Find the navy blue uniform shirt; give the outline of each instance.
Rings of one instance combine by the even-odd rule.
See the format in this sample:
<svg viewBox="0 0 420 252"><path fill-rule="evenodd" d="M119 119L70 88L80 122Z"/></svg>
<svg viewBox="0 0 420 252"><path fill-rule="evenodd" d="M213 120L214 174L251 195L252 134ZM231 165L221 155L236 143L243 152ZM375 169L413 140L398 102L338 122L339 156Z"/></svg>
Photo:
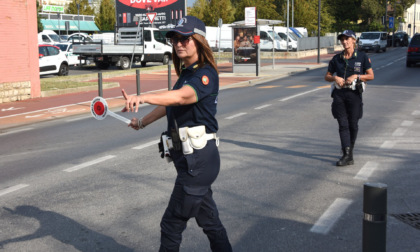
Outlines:
<svg viewBox="0 0 420 252"><path fill-rule="evenodd" d="M182 70L178 80L172 90L177 90L186 85L188 85L194 89L197 102L189 105L179 106L166 106L166 112L168 120L168 130L170 133L170 129L175 129L174 116L176 120L178 128L186 127L192 127L202 125L206 125L206 133L216 133L218 130L218 124L215 117L217 110L217 101L219 89L219 78L216 70L206 63L201 69L196 63Z"/></svg>
<svg viewBox="0 0 420 252"><path fill-rule="evenodd" d="M345 59L344 55L344 51L341 53L335 55L329 63L328 70L331 74L337 73L336 75L346 80L350 76L355 74L360 75L367 73L365 72L372 67L369 57L365 53L361 51L355 51L350 59Z"/></svg>

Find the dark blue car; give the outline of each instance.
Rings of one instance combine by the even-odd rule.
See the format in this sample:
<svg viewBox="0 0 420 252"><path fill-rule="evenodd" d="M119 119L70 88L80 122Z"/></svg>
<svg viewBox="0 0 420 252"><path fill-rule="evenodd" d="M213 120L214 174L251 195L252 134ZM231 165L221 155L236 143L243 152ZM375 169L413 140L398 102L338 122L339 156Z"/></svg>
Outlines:
<svg viewBox="0 0 420 252"><path fill-rule="evenodd" d="M420 33L416 33L412 38L410 43L408 47L407 54L406 65L407 67L411 67L412 65L417 63L420 62Z"/></svg>

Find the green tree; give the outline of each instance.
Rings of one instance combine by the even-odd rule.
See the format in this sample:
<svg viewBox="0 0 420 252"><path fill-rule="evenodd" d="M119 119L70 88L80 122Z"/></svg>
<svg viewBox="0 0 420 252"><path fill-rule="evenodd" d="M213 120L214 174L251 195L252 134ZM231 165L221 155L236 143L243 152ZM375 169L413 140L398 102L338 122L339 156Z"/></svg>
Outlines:
<svg viewBox="0 0 420 252"><path fill-rule="evenodd" d="M66 10L65 11L66 14L78 14L78 11L77 4L79 4L79 14L82 15L94 15L94 11L89 4L88 0L72 0L74 1L70 2ZM115 15L115 14L116 13L112 14Z"/></svg>
<svg viewBox="0 0 420 252"><path fill-rule="evenodd" d="M245 19L245 15L244 13L245 7L256 7L257 9L257 18L260 19L264 19L279 20L281 19L281 15L276 11L276 5L274 4L274 0L238 0L238 2L236 2L235 9L236 7L235 19L236 21L240 21Z"/></svg>
<svg viewBox="0 0 420 252"><path fill-rule="evenodd" d="M234 21L235 8L233 6L230 0L211 0L209 4L208 5L208 9L204 12L203 21L206 25L213 26L217 26L219 18L222 18L224 24L225 23L230 23Z"/></svg>
<svg viewBox="0 0 420 252"><path fill-rule="evenodd" d="M36 7L37 11L37 27L38 33L43 31L44 28L41 22L41 19L39 15L40 8L39 3L39 1L37 0L36 5L37 9Z"/></svg>
<svg viewBox="0 0 420 252"><path fill-rule="evenodd" d="M196 0L194 3L192 8L188 10L188 15L194 16L198 18L204 22L204 16L207 11L209 7L209 2L206 0Z"/></svg>
<svg viewBox="0 0 420 252"><path fill-rule="evenodd" d="M101 31L112 31L114 28L116 22L114 1L112 0L102 0L99 9L99 11L95 18L95 22L98 27Z"/></svg>

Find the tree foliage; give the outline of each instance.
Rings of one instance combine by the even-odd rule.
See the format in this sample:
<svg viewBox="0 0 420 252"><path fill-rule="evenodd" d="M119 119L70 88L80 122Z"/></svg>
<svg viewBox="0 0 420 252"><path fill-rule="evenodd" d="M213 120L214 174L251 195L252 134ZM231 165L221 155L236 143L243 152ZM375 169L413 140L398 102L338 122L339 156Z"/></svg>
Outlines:
<svg viewBox="0 0 420 252"><path fill-rule="evenodd" d="M236 10L235 17L235 21L237 21L244 20L245 16L244 11L246 6L247 7L256 7L257 11L257 18L260 19L266 19L279 20L282 18L276 10L276 5L274 4L274 0L237 0L237 1L234 5L237 11Z"/></svg>
<svg viewBox="0 0 420 252"><path fill-rule="evenodd" d="M80 4L79 9L79 14L82 15L93 15L95 14L93 9L89 4L88 0L72 0L74 1L70 2L66 10L65 11L66 14L78 14L78 11L77 4ZM115 12L113 15L115 16Z"/></svg>
<svg viewBox="0 0 420 252"><path fill-rule="evenodd" d="M116 22L114 1L112 0L102 0L99 9L99 13L97 14L95 18L95 22L98 27L101 31L112 31L114 28Z"/></svg>
<svg viewBox="0 0 420 252"><path fill-rule="evenodd" d="M37 27L38 33L43 31L44 28L40 20L41 20L41 19L39 15L40 7L39 5L39 1L37 0L36 4L37 14Z"/></svg>

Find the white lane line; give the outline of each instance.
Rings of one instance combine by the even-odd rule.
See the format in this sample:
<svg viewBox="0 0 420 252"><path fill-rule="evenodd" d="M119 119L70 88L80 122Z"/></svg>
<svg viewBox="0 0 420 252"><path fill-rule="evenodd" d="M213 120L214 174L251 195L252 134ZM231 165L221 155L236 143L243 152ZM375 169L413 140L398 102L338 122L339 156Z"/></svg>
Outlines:
<svg viewBox="0 0 420 252"><path fill-rule="evenodd" d="M407 131L407 129L405 128L397 128L392 134L392 136L404 136L404 135Z"/></svg>
<svg viewBox="0 0 420 252"><path fill-rule="evenodd" d="M229 117L224 118L226 119L231 119L242 116L248 114L244 112L243 112L241 113L240 113L233 115Z"/></svg>
<svg viewBox="0 0 420 252"><path fill-rule="evenodd" d="M404 120L401 124L402 127L408 127L412 126L414 122L412 121Z"/></svg>
<svg viewBox="0 0 420 252"><path fill-rule="evenodd" d="M392 149L395 145L395 141L384 141L382 145L381 144L380 149Z"/></svg>
<svg viewBox="0 0 420 252"><path fill-rule="evenodd" d="M300 96L310 93L320 90L322 90L322 88L319 88L311 90L301 93L291 96L284 98L278 101L286 101L297 97Z"/></svg>
<svg viewBox="0 0 420 252"><path fill-rule="evenodd" d="M368 180L369 178L372 174L377 168L378 167L378 163L370 161L368 161L359 171L354 178L354 179L363 180Z"/></svg>
<svg viewBox="0 0 420 252"><path fill-rule="evenodd" d="M353 201L348 199L341 198L337 198L323 214L312 227L310 230L312 232L322 234L327 234L333 226L339 219L344 213L349 206L350 206Z"/></svg>
<svg viewBox="0 0 420 252"><path fill-rule="evenodd" d="M8 135L22 132L32 130L35 128L24 128L22 129L16 130L3 133L0 134L1 136L6 135Z"/></svg>
<svg viewBox="0 0 420 252"><path fill-rule="evenodd" d="M263 105L255 108L253 109L258 110L271 106L271 104L267 104L265 105Z"/></svg>
<svg viewBox="0 0 420 252"><path fill-rule="evenodd" d="M420 115L420 111L418 110L416 110L412 112L412 115L417 116L415 115Z"/></svg>
<svg viewBox="0 0 420 252"><path fill-rule="evenodd" d="M14 186L13 186L3 190L0 190L0 196L3 196L9 193L19 190L28 186L30 185L24 184L19 184Z"/></svg>
<svg viewBox="0 0 420 252"><path fill-rule="evenodd" d="M156 141L152 141L148 143L135 147L131 148L134 149L138 150L146 148L150 146L158 144L160 141L161 140L154 140Z"/></svg>
<svg viewBox="0 0 420 252"><path fill-rule="evenodd" d="M77 165L73 167L63 170L64 171L69 172L73 172L87 167L93 165L100 163L115 157L114 155L108 155L98 159L83 163L79 165Z"/></svg>

